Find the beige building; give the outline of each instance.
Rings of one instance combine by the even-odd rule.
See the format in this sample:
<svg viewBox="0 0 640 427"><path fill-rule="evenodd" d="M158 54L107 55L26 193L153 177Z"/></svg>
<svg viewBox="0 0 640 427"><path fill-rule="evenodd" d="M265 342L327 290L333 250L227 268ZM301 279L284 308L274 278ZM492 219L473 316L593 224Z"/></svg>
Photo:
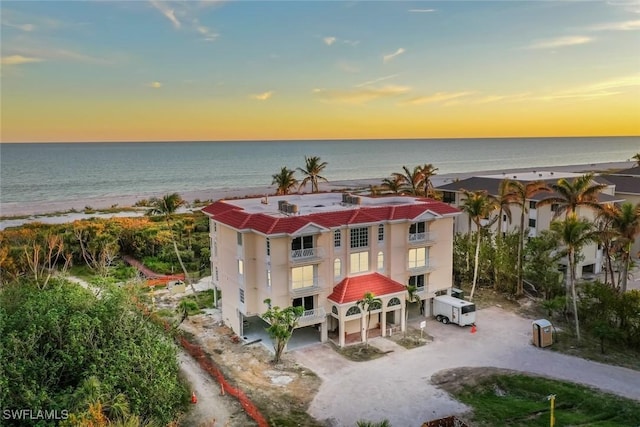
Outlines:
<svg viewBox="0 0 640 427"><path fill-rule="evenodd" d="M472 191L486 190L490 195L498 196L500 183L505 179L526 183L540 180L549 185L562 178L570 180L583 175L578 173L546 171L534 171L530 172L503 173L494 175L477 176L443 185L435 188L443 193L443 201L453 206L460 208L465 198L463 190ZM525 215L525 227L528 227L528 235L532 238L542 231L548 229L556 214L557 204L539 206L538 202L552 195L548 192L542 192L535 195L526 202ZM578 265L576 271L578 279L584 274L596 274L602 272L603 258L603 251L596 243L583 248L582 254L584 258ZM593 181L608 185L599 196L599 202L604 203L620 202L624 200L615 194L615 185L596 175ZM517 205L510 205L512 217L510 222L505 214L503 214L502 229L503 233L519 230L521 210ZM455 221L455 232L468 233L469 225L469 216L463 213ZM585 207L578 207L576 214L591 221L595 219L596 213L593 209ZM496 221L492 226L495 233L500 222Z"/></svg>
<svg viewBox="0 0 640 427"><path fill-rule="evenodd" d="M222 290L222 320L241 336L246 318L260 315L266 311L264 300L268 298L277 306L302 306L305 310L298 326L318 328L321 342L332 338L339 345L364 338L367 313L363 313L356 303L367 292L372 292L382 302L370 311L370 327L382 336L405 329L406 285L417 285L423 315L430 315L430 301L436 294L445 293L452 285L452 255L454 218L459 214L459 210L444 203L428 199L402 196L384 197L368 197L337 193L320 193L222 201L215 202L202 210L210 217L212 277L215 285Z"/></svg>
<svg viewBox="0 0 640 427"><path fill-rule="evenodd" d="M634 205L640 204L640 166L601 176L609 183L615 186L615 195ZM636 258L640 258L640 236L638 236L635 241L631 250L632 257Z"/></svg>

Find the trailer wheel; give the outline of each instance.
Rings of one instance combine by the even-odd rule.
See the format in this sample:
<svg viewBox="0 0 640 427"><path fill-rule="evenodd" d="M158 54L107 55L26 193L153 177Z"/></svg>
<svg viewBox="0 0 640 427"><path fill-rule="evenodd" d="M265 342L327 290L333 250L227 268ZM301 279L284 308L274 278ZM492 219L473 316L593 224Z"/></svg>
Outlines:
<svg viewBox="0 0 640 427"><path fill-rule="evenodd" d="M442 322L443 317L442 315L438 315L437 314L436 319L438 322Z"/></svg>
<svg viewBox="0 0 640 427"><path fill-rule="evenodd" d="M443 317L441 321L442 321L443 324L448 324L449 322L449 321L448 317Z"/></svg>

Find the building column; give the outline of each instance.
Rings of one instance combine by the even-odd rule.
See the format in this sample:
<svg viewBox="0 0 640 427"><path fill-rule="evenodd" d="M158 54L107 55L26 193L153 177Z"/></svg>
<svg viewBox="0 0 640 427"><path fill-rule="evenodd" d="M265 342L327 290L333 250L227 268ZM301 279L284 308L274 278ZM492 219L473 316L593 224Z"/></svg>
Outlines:
<svg viewBox="0 0 640 427"><path fill-rule="evenodd" d="M341 348L345 346L346 332L345 321L343 317L342 316L338 319L339 323L339 331L338 335L339 341L339 347Z"/></svg>
<svg viewBox="0 0 640 427"><path fill-rule="evenodd" d="M386 336L386 314L384 306L383 307L381 315L381 336L384 337Z"/></svg>
<svg viewBox="0 0 640 427"><path fill-rule="evenodd" d="M325 342L328 341L328 322L326 318L321 324L320 322L320 336L321 342Z"/></svg>
<svg viewBox="0 0 640 427"><path fill-rule="evenodd" d="M401 331L404 332L406 331L406 303L405 301L402 305L401 303Z"/></svg>

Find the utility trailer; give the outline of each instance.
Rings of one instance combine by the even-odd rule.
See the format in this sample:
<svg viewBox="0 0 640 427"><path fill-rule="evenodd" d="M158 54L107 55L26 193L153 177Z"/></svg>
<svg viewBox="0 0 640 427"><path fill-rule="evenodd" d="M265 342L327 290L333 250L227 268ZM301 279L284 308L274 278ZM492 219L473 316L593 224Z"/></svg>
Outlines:
<svg viewBox="0 0 640 427"><path fill-rule="evenodd" d="M445 324L452 323L457 324L460 326L474 325L476 321L476 307L474 303L447 295L443 295L434 297L433 314L437 320Z"/></svg>

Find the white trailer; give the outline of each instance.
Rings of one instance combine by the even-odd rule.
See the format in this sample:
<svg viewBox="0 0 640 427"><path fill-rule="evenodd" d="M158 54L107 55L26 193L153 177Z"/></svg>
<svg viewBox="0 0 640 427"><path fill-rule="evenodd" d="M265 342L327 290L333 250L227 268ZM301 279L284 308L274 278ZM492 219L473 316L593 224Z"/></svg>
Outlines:
<svg viewBox="0 0 640 427"><path fill-rule="evenodd" d="M443 295L434 297L433 314L437 320L445 324L452 323L457 324L460 326L474 325L476 321L476 307L474 303L447 295Z"/></svg>

